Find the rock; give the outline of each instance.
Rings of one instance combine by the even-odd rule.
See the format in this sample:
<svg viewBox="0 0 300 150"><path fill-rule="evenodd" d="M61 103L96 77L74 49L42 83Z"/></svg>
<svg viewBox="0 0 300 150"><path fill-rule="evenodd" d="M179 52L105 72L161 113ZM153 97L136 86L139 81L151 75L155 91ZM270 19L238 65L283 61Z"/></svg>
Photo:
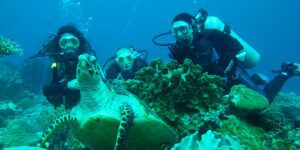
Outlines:
<svg viewBox="0 0 300 150"><path fill-rule="evenodd" d="M0 117L0 128L5 127L6 126L6 122L4 118L1 116Z"/></svg>
<svg viewBox="0 0 300 150"><path fill-rule="evenodd" d="M7 117L15 115L17 111L17 107L13 102L9 101L1 101L0 104L0 116L4 118L8 118Z"/></svg>

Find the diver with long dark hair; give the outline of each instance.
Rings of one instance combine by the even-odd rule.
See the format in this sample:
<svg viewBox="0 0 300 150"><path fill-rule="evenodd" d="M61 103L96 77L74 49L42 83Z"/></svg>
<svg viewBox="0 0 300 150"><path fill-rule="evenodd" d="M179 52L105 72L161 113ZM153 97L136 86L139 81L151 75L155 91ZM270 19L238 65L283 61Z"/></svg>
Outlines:
<svg viewBox="0 0 300 150"><path fill-rule="evenodd" d="M84 53L95 54L90 45L88 41L84 38L83 33L78 30L75 26L71 25L61 26L56 35L50 36L46 44L43 45L43 49L39 51L37 55L32 57L49 56L51 62L52 76L52 81L50 84L43 86L43 92L49 102L55 106L53 107L57 107L63 104L67 108L71 108L76 105L79 101L80 97L79 85L76 79L76 68L78 61L78 56Z"/></svg>

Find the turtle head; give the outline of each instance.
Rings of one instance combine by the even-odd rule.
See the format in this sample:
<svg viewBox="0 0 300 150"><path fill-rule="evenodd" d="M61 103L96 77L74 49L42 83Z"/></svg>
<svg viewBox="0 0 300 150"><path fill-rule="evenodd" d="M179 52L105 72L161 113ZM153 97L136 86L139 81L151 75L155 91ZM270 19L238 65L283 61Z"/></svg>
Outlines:
<svg viewBox="0 0 300 150"><path fill-rule="evenodd" d="M78 57L77 74L77 79L79 84L81 88L85 86L89 86L98 85L98 84L102 79L101 73L101 69L99 65L96 60L96 57L88 54L83 54Z"/></svg>

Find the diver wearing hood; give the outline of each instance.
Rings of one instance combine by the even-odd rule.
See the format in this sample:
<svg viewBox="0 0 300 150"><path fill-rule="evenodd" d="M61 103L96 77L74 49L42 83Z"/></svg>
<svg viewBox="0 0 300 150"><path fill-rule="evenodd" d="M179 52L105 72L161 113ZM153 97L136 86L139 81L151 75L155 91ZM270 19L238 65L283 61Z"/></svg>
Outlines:
<svg viewBox="0 0 300 150"><path fill-rule="evenodd" d="M43 86L43 93L46 97L48 101L56 107L63 105L67 108L71 108L76 105L79 101L80 97L79 85L76 79L76 69L78 61L78 56L84 53L89 53L94 54L94 52L91 48L89 43L83 36L83 35L77 28L72 25L68 25L61 27L56 35L50 37L47 42L43 47L43 49L38 52L38 54L30 58L45 56L49 56L51 62L52 76L52 81L50 84Z"/></svg>
<svg viewBox="0 0 300 150"><path fill-rule="evenodd" d="M234 38L230 33L230 31L227 26L226 30L222 30L215 28L206 28L204 23L201 24L196 18L189 14L185 13L181 13L174 17L170 34L174 36L177 41L173 44L158 44L161 46L168 46L170 51L170 57L175 60L181 63L187 58L192 60L196 64L200 64L206 72L224 77L225 81L224 85L226 90L229 91L233 85L244 84L250 88L266 96L271 103L289 77L296 75L300 75L300 65L295 63L287 63L282 66L278 76L269 82L260 82L265 84L263 89L258 86L258 79L251 78L245 69L255 66L259 59L259 54L249 46L245 45L245 42L241 42L241 39ZM157 45L156 39L164 33L153 38L153 42ZM205 16L202 20L205 20Z"/></svg>
<svg viewBox="0 0 300 150"><path fill-rule="evenodd" d="M107 60L103 67L104 69L105 78L111 81L115 79L121 79L125 80L134 78L135 73L142 68L147 66L148 65L146 61L147 53L145 50L137 50L132 47L122 47L117 50L114 56Z"/></svg>

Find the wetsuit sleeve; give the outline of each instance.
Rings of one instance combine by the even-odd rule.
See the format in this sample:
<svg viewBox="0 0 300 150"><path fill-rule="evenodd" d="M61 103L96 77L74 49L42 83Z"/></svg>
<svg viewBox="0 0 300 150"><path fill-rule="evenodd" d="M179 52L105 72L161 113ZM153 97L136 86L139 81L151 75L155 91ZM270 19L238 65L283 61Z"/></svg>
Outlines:
<svg viewBox="0 0 300 150"><path fill-rule="evenodd" d="M220 31L218 30L208 30L204 32L211 32L208 37L209 40L213 43L215 48L216 48L217 53L219 54L221 58L223 57L232 58L240 52L243 48L243 47L239 41L228 34Z"/></svg>
<svg viewBox="0 0 300 150"><path fill-rule="evenodd" d="M52 69L52 80L51 84L45 85L43 88L43 93L46 97L51 96L62 95L67 89L67 83L66 81L60 82L61 79L59 77L57 72L56 63L54 68L53 63L51 67Z"/></svg>
<svg viewBox="0 0 300 150"><path fill-rule="evenodd" d="M43 87L43 93L46 97L49 96L61 95L64 94L67 88L65 87L67 87L67 83L65 82L61 82L63 83L57 83L49 84Z"/></svg>
<svg viewBox="0 0 300 150"><path fill-rule="evenodd" d="M43 93L46 97L51 96L65 95L72 94L72 92L77 91L75 90L69 89L67 86L68 81L64 81L62 82L57 82L46 85L43 88Z"/></svg>

